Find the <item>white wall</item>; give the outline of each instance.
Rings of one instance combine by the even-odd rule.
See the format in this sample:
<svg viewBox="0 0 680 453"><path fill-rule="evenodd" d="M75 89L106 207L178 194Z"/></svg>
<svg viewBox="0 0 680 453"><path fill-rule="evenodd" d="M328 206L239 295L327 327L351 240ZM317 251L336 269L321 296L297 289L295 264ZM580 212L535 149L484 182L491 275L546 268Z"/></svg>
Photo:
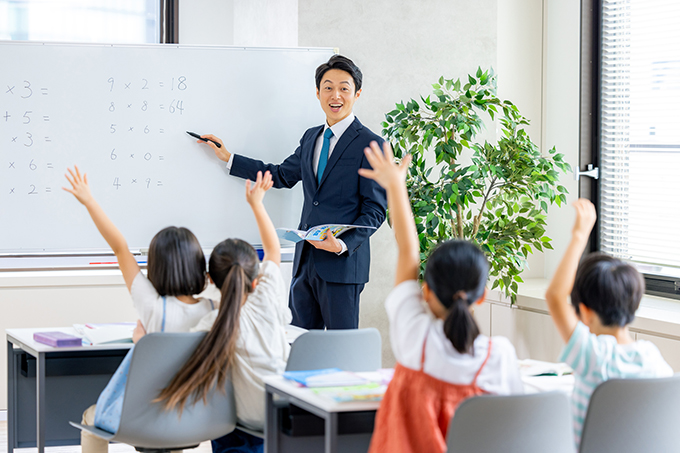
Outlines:
<svg viewBox="0 0 680 453"><path fill-rule="evenodd" d="M544 103L544 142L547 147L555 146L557 150L565 155L565 160L573 166L578 164L579 141L580 69L580 2L557 0L544 0L545 8L545 26L544 43L545 47L544 74L545 92ZM552 207L547 218L547 235L553 239L554 251L546 250L544 277L551 278L569 242L574 216L570 203L578 198L578 187L572 173L562 176L561 183L570 191L567 197L569 204L562 208Z"/></svg>
<svg viewBox="0 0 680 453"><path fill-rule="evenodd" d="M235 0L193 0L179 2L179 40L180 44L197 45L233 45L235 24L234 17L234 6Z"/></svg>

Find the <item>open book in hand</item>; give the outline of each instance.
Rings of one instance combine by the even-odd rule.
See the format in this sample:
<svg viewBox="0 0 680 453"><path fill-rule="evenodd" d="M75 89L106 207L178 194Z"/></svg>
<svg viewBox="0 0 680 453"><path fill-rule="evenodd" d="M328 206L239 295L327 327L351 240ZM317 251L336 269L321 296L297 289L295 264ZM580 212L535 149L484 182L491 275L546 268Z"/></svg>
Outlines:
<svg viewBox="0 0 680 453"><path fill-rule="evenodd" d="M353 225L329 224L314 226L306 231L291 229L279 228L276 230L279 237L286 240L297 243L304 240L317 241L323 241L329 233L336 237L351 229L360 228L377 229L374 227L369 226Z"/></svg>

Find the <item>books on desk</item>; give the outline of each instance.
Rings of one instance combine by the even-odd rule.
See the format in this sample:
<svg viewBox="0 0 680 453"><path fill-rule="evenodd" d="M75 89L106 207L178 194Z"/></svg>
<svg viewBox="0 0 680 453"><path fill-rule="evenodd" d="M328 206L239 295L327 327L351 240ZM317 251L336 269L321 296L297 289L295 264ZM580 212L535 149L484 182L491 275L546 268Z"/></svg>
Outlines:
<svg viewBox="0 0 680 453"><path fill-rule="evenodd" d="M334 368L327 369L285 372L283 376L311 389L313 393L333 400L337 402L364 401L380 401L383 397L394 371L393 369L383 369L372 372L349 372Z"/></svg>
<svg viewBox="0 0 680 453"><path fill-rule="evenodd" d="M276 229L278 236L283 239L296 243L306 240L315 241L323 241L329 232L336 237L351 229L360 228L365 228L374 229L376 227L355 225L333 224L326 224L313 227L306 231L301 230L280 228Z"/></svg>
<svg viewBox="0 0 680 453"><path fill-rule="evenodd" d="M367 383L367 380L353 373L344 371L337 368L302 371L287 371L282 375L287 379L292 380L301 384L307 387L331 387L359 385Z"/></svg>
<svg viewBox="0 0 680 453"><path fill-rule="evenodd" d="M49 332L37 332L33 334L33 339L37 342L54 347L65 347L82 346L82 339L78 337L59 331L51 331Z"/></svg>
<svg viewBox="0 0 680 453"><path fill-rule="evenodd" d="M569 375L573 373L573 371L566 363L558 363L548 362L530 359L526 359L524 360L519 360L520 374L527 377L546 376L558 376Z"/></svg>
<svg viewBox="0 0 680 453"><path fill-rule="evenodd" d="M314 393L331 399L337 402L368 401L381 401L387 389L387 385L373 382L359 385L342 387L323 387L311 389Z"/></svg>
<svg viewBox="0 0 680 453"><path fill-rule="evenodd" d="M77 333L83 336L82 341L84 345L95 345L115 343L131 343L133 333L136 323L112 323L108 324L74 324L73 326Z"/></svg>

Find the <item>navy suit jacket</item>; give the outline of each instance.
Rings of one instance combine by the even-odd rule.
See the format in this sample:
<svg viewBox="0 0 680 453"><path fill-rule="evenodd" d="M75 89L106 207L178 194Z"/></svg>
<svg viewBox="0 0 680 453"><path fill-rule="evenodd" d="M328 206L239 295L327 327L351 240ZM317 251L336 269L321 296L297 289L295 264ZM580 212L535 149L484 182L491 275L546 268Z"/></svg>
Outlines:
<svg viewBox="0 0 680 453"><path fill-rule="evenodd" d="M324 131L324 126L311 127L304 134L296 151L280 164L276 165L234 154L230 174L239 177L254 180L258 171L271 171L275 188L292 188L299 180L303 182L304 202L299 229L306 230L319 224L350 224L371 226L377 228L383 223L386 213L386 193L376 182L359 176L358 168L371 168L364 154L364 149L373 139L382 145L383 140L355 119L337 142L329 159L319 185L313 166L313 155L317 138ZM341 255L314 248L304 240L296 245L293 276L298 276L301 271L300 260L304 246L311 247L316 271L326 282L361 284L368 282L370 263L370 236L377 230L361 228L348 231L340 237L349 249Z"/></svg>

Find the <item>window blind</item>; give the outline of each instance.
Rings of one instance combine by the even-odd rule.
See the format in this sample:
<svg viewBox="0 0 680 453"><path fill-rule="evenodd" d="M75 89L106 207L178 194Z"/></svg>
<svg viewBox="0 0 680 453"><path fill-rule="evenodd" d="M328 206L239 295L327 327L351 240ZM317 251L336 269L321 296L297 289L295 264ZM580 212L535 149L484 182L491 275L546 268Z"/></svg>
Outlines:
<svg viewBox="0 0 680 453"><path fill-rule="evenodd" d="M680 3L676 0L602 0L601 123L600 162L601 166L600 249L609 254L637 263L644 272L680 277Z"/></svg>

